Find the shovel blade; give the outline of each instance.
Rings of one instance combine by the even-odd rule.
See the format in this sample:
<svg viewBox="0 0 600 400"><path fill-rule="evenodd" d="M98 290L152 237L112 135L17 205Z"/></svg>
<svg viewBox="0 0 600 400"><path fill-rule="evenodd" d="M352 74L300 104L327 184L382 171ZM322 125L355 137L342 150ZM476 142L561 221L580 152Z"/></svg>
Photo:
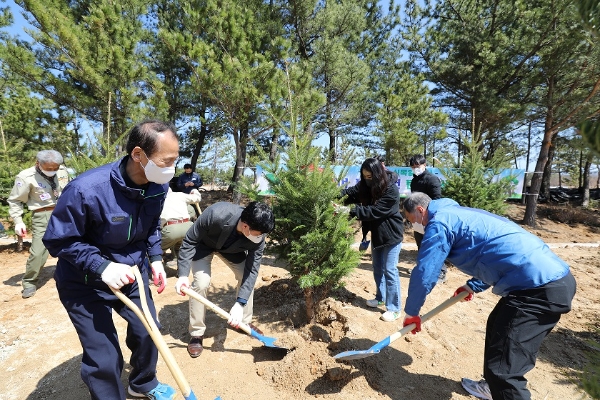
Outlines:
<svg viewBox="0 0 600 400"><path fill-rule="evenodd" d="M381 351L378 349L371 349L367 350L347 351L334 356L334 359L339 360L352 360L365 358L379 353Z"/></svg>
<svg viewBox="0 0 600 400"><path fill-rule="evenodd" d="M264 336L255 331L255 330L251 329L251 336L259 340L267 347L281 349L288 351L290 350L287 348L281 347L274 344L277 339L275 338Z"/></svg>

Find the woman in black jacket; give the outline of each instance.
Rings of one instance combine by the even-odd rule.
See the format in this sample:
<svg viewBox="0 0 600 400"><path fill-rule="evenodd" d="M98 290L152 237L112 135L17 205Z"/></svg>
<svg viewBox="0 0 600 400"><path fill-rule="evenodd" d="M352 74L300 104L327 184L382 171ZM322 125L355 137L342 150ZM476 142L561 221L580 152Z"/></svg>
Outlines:
<svg viewBox="0 0 600 400"><path fill-rule="evenodd" d="M367 300L367 306L374 307L385 304L386 312L381 316L382 320L390 322L400 318L400 283L397 264L403 238L404 227L402 214L399 209L399 192L397 184L398 175L385 169L382 163L374 158L367 158L361 166L361 179L356 185L343 190L342 195L347 196L346 203L357 204L350 210L350 215L361 221L366 230L371 232L372 255L376 293L375 299Z"/></svg>

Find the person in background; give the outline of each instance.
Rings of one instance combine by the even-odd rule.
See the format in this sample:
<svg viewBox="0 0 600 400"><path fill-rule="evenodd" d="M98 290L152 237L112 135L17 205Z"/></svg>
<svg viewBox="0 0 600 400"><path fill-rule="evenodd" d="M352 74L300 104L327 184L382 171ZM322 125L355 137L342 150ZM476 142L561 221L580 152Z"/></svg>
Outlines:
<svg viewBox="0 0 600 400"><path fill-rule="evenodd" d="M380 318L388 323L399 318L401 313L400 294L400 281L397 266L400 251L403 238L404 224L403 218L399 210L399 190L396 184L398 178L396 174L391 171L385 169L384 165L377 158L368 158L361 164L361 179L357 184L342 190L341 196L347 196L345 204L354 204L350 211L350 216L362 222L364 232L371 232L372 257L374 278L376 285L376 297L366 301L368 307L376 307L385 304L386 310Z"/></svg>
<svg viewBox="0 0 600 400"><path fill-rule="evenodd" d="M120 160L85 172L73 180L65 189L50 219L43 241L51 255L58 258L54 276L59 297L77 331L82 348L81 377L88 387L93 400L126 399L126 392L121 381L124 363L113 318L113 311L127 321L126 344L131 351L127 393L132 396L161 400L173 400L175 389L158 381L156 375L158 351L149 333L135 313L116 297L113 290L119 290L141 308L140 290L144 290L152 317L156 320L156 310L149 287L150 273L159 294L164 290L167 279L162 261L160 226L160 214L167 194L168 183L175 173L174 164L179 155L179 146L175 128L172 124L149 119L133 127L130 131L126 146L127 155ZM137 282L131 270L132 266L139 266L143 282Z"/></svg>
<svg viewBox="0 0 600 400"><path fill-rule="evenodd" d="M7 235L4 225L0 222L0 238L4 238L8 237L8 233Z"/></svg>
<svg viewBox="0 0 600 400"><path fill-rule="evenodd" d="M200 188L203 184L201 177L197 173L192 171L192 166L188 163L184 165L184 173L181 174L178 179L177 186L181 191L187 194L191 193L192 190Z"/></svg>
<svg viewBox="0 0 600 400"><path fill-rule="evenodd" d="M438 274L447 257L461 272L474 277L455 291L455 296L464 291L469 293L465 300L470 302L475 294L492 287L493 293L501 297L489 316L486 324L483 370L484 379L479 381L463 378L462 385L470 394L483 399L501 400L506 399L527 400L531 398L524 375L533 368L542 342L559 321L562 314L569 312L576 289L576 283L568 265L561 259L540 239L509 220L482 210L459 206L455 201L445 198L433 200L424 193L416 192L409 195L404 201L403 206L406 217L411 223L419 223L425 226L423 242L417 258L417 265L411 275L403 325L417 324L412 334L421 331L421 319L419 313L428 294L436 284Z"/></svg>
<svg viewBox="0 0 600 400"><path fill-rule="evenodd" d="M228 323L236 329L241 322L251 326L254 331L262 332L252 325L254 287L257 279L265 245L265 236L275 228L275 219L271 208L266 204L254 201L245 207L225 202L218 202L206 208L187 233L179 252L178 265L178 278L175 288L178 294L185 295L181 290L182 287L190 287L189 275L191 270L193 278L191 289L205 298L211 279L211 266L215 252L233 272L237 281L236 300L231 309ZM205 305L194 299L189 299L189 331L191 338L187 348L189 355L193 358L200 356L203 350L203 339L206 328L205 321Z"/></svg>
<svg viewBox="0 0 600 400"><path fill-rule="evenodd" d="M190 194L179 192L174 192L169 188L161 215L161 246L163 253L170 248L172 258L177 259L178 251L187 232L193 224L192 217L188 209L188 205L201 202L201 196L197 189L192 190ZM195 211L193 215L195 218Z"/></svg>
<svg viewBox="0 0 600 400"><path fill-rule="evenodd" d="M27 228L23 221L24 205L32 212L32 241L24 275L22 279L22 298L30 298L36 294L39 273L46 262L48 257L48 252L42 241L51 214L61 193L69 181L68 170L62 165L63 161L62 154L55 150L42 150L37 153L35 166L22 171L16 176L14 185L7 200L9 205L9 214L15 225L15 233L23 238L27 233Z"/></svg>
<svg viewBox="0 0 600 400"><path fill-rule="evenodd" d="M411 193L416 192L421 192L427 194L431 199L436 200L442 197L441 192L441 182L439 178L426 169L426 158L422 155L415 155L409 159L409 165L413 172L413 178L410 185ZM420 248L423 237L423 226L417 223L413 225L413 234L418 248ZM447 278L447 266L445 263L440 272L438 279L438 283L444 283Z"/></svg>

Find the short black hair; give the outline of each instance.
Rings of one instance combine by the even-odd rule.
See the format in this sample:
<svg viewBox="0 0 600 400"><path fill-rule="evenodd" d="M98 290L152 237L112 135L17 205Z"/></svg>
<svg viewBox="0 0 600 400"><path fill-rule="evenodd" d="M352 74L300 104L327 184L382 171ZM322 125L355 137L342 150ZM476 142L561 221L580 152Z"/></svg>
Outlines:
<svg viewBox="0 0 600 400"><path fill-rule="evenodd" d="M145 120L134 126L130 131L126 147L127 154L130 154L137 145L145 152L147 157L149 157L157 151L158 143L157 139L160 134L168 132L178 139L175 126L170 123L157 120Z"/></svg>
<svg viewBox="0 0 600 400"><path fill-rule="evenodd" d="M249 203L242 212L240 217L241 221L249 225L250 229L266 234L270 233L275 228L275 220L273 212L267 204L256 201Z"/></svg>
<svg viewBox="0 0 600 400"><path fill-rule="evenodd" d="M192 165L188 163L187 162L184 166L184 169L192 169Z"/></svg>
<svg viewBox="0 0 600 400"><path fill-rule="evenodd" d="M426 164L426 160L424 156L419 154L420 155L415 155L410 158L409 161L409 166L416 166L424 164Z"/></svg>

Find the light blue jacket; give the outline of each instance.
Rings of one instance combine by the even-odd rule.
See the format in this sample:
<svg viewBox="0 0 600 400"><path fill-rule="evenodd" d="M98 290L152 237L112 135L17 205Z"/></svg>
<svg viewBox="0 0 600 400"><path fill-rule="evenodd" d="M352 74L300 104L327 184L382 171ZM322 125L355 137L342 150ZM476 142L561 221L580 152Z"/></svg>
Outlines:
<svg viewBox="0 0 600 400"><path fill-rule="evenodd" d="M569 273L569 266L562 260L540 239L509 220L482 210L458 206L458 202L445 198L431 201L428 210L428 223L425 228L425 234L417 258L417 266L412 270L405 310L408 315L418 315L427 295L434 287L445 259L447 259L461 271L474 277L466 283L476 293L493 286L492 292L504 297L512 291L535 288L564 277Z"/></svg>

